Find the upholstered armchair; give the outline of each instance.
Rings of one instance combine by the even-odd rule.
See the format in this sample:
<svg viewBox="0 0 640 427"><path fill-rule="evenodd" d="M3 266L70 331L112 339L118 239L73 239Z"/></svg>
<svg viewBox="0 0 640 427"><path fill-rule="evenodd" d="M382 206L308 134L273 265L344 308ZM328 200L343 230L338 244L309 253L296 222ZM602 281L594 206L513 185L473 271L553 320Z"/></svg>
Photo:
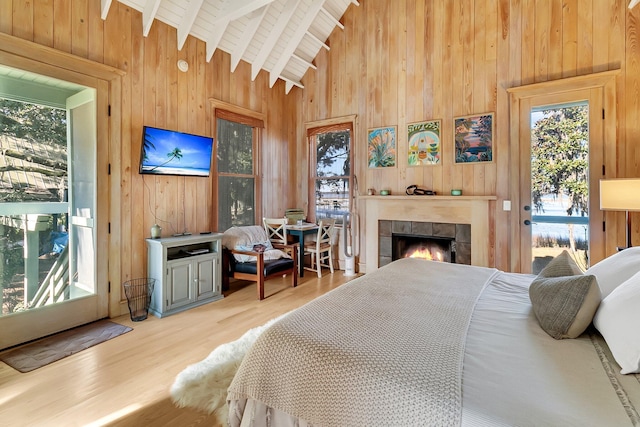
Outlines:
<svg viewBox="0 0 640 427"><path fill-rule="evenodd" d="M264 284L266 280L287 275L291 276L291 287L297 287L297 245L287 245L282 250L273 248L263 226L252 226L232 227L224 232L222 241L223 247L223 258L222 283L223 289L228 289L229 281L231 277L244 280L255 281L257 285L258 296L260 300L264 299ZM285 250L291 254L287 254Z"/></svg>

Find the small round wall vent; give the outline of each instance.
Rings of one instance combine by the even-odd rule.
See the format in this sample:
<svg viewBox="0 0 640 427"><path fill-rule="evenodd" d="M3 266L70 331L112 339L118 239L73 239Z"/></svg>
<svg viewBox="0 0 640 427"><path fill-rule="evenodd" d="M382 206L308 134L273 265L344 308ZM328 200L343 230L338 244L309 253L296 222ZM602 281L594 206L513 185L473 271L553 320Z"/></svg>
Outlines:
<svg viewBox="0 0 640 427"><path fill-rule="evenodd" d="M178 60L177 65L178 69L183 72L187 72L189 68L189 65L187 61L180 59L182 60Z"/></svg>

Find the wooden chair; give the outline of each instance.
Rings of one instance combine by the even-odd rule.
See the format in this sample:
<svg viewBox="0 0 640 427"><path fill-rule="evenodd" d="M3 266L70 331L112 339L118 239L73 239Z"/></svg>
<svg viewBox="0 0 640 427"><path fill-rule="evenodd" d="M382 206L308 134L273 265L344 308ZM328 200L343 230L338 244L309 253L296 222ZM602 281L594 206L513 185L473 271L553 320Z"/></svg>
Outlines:
<svg viewBox="0 0 640 427"><path fill-rule="evenodd" d="M287 234L286 227L288 223L288 218L263 218L263 225L268 238L271 242L274 248L280 249L291 255L288 251L289 247L287 238Z"/></svg>
<svg viewBox="0 0 640 427"><path fill-rule="evenodd" d="M253 250L245 250L235 249L232 244L223 246L222 284L223 290L229 289L229 279L232 277L236 279L255 281L257 285L258 299L264 299L264 284L266 280L287 275L291 276L291 286L296 288L298 275L297 256L297 244L287 245L281 251L290 253L290 258L265 259L265 252L260 252ZM242 256L255 257L254 260L241 262L235 259L237 254L242 261ZM251 228L255 235L256 229L260 226L246 226ZM244 227L234 227L236 232ZM223 243L226 241L223 235ZM261 238L256 241L263 241ZM264 229L259 232L264 233ZM265 235L263 240L267 240Z"/></svg>
<svg viewBox="0 0 640 427"><path fill-rule="evenodd" d="M307 270L316 271L319 278L322 277L321 269L324 267L329 268L332 274L334 271L333 262L332 241L332 237L335 224L335 219L324 219L319 222L319 226L316 238L314 242L310 242L304 246L306 252L310 253L311 259L310 267L305 267Z"/></svg>

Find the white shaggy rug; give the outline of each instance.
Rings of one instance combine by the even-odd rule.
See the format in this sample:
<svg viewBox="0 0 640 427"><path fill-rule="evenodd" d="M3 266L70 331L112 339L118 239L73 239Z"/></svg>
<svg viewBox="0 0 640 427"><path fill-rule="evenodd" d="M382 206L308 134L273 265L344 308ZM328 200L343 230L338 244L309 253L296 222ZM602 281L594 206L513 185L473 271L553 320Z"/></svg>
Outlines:
<svg viewBox="0 0 640 427"><path fill-rule="evenodd" d="M188 407L204 411L215 416L221 425L227 425L228 408L227 403L227 390L247 351L261 333L273 323L284 316L284 314L262 325L249 330L237 340L220 345L203 360L188 367L178 374L170 390L172 400L177 407Z"/></svg>

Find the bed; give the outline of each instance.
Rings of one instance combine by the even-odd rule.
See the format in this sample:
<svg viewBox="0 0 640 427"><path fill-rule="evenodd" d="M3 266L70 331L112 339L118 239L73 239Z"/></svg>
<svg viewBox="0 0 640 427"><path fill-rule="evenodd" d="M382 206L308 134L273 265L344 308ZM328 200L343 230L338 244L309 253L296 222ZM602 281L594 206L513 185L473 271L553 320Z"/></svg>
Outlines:
<svg viewBox="0 0 640 427"><path fill-rule="evenodd" d="M539 278L532 275L505 273L494 269L411 259L400 260L339 287L278 320L260 334L246 354L228 390L229 426L341 426L386 425L537 426L544 425L609 426L640 425L640 380L637 354L631 357L632 367L621 367L617 360L637 351L640 275L640 250L634 248L625 254L612 257L584 275L598 280L597 303L587 314L586 329L574 339L554 339L542 326L529 288ZM601 329L607 331L607 324L635 335L611 336L611 349L603 335L591 325L591 318L602 314ZM580 271L561 269L549 280L557 284L557 276L581 276ZM623 287L623 301L604 304L608 297L615 297ZM620 350L618 344L630 347ZM545 307L555 304L544 301Z"/></svg>
<svg viewBox="0 0 640 427"><path fill-rule="evenodd" d="M401 260L347 283L300 308L246 332L240 339L217 347L207 358L182 370L170 390L175 405L194 408L216 414L221 425L242 426L408 426L412 425L491 426L640 426L640 271L640 247L624 249L582 273L566 252L557 257L537 276L502 272L495 269L410 259Z"/></svg>

